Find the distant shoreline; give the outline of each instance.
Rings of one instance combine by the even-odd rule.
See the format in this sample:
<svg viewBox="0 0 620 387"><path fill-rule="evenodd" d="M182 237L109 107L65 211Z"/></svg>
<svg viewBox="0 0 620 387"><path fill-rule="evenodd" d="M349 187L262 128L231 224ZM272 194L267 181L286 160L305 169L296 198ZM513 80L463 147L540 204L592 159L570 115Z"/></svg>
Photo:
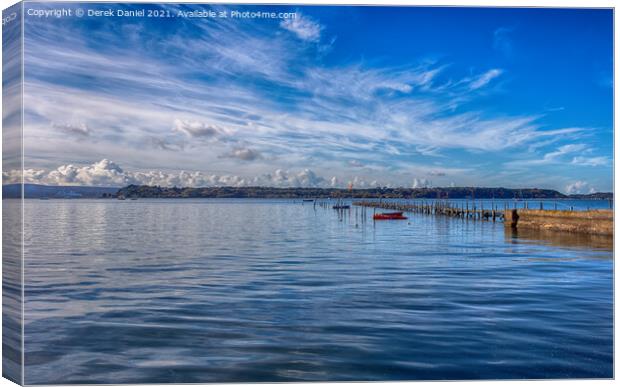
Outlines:
<svg viewBox="0 0 620 387"><path fill-rule="evenodd" d="M608 192L579 195L566 195L554 190L533 188L522 188L518 189L498 187L444 187L422 188L375 188L355 189L325 188L233 187L203 187L199 188L187 187L166 187L139 185L130 185L122 188L112 187L54 186L24 184L25 198L118 198L219 198L288 199L448 199L467 199L471 200L484 199L511 200L575 200L579 199L592 200L613 200L613 193ZM3 185L3 198L21 198L21 184Z"/></svg>
<svg viewBox="0 0 620 387"><path fill-rule="evenodd" d="M128 198L257 198L280 199L342 199L346 198L373 199L503 199L593 199L609 200L614 198L612 193L598 193L586 195L566 195L554 190L531 188L516 189L502 188L466 187L407 188L382 188L352 189L324 188L286 188L264 187L224 187L186 188L130 185L119 190L117 196Z"/></svg>

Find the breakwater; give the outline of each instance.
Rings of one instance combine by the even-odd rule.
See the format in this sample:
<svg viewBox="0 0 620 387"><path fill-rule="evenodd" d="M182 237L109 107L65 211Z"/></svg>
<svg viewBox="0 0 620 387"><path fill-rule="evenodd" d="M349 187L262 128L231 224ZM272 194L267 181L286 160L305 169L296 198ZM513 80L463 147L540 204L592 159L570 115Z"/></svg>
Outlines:
<svg viewBox="0 0 620 387"><path fill-rule="evenodd" d="M506 211L505 216L505 226L520 229L533 229L597 235L613 235L613 210L569 211L541 210L520 209L518 210L515 209Z"/></svg>

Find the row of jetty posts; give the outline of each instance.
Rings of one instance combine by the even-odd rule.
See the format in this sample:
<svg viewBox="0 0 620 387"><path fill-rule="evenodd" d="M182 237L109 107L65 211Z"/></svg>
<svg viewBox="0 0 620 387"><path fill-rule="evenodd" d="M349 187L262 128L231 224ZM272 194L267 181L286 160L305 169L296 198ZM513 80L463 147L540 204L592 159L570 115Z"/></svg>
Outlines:
<svg viewBox="0 0 620 387"><path fill-rule="evenodd" d="M404 212L417 213L429 215L437 215L474 220L497 221L504 221L504 215L506 211L517 208L528 209L544 209L544 204L542 201L538 203L525 201L516 203L512 207L508 201L504 201L500 204L491 202L490 208L483 208L480 204L473 201L464 201L459 203L437 200L428 202L424 201L407 202L397 201L370 200L352 201L353 209L340 200L320 200L316 199L313 204L316 209L318 207L326 209L334 208L340 217L355 216L356 224L360 221L363 223L367 221L368 215L367 209L372 208L374 216L376 209L380 209L397 212ZM566 206L565 210L573 211L573 206ZM554 202L554 210L558 211L558 204Z"/></svg>
<svg viewBox="0 0 620 387"><path fill-rule="evenodd" d="M359 202L353 202L353 207L347 202L340 199L335 200L331 199L322 200L318 199L314 201L314 208L321 208L327 210L332 210L336 212L340 221L350 218L354 218L356 227L360 224L365 224L369 219L372 220L372 214L374 214L374 207L371 216L369 216L371 206L364 206L357 204Z"/></svg>
<svg viewBox="0 0 620 387"><path fill-rule="evenodd" d="M365 201L357 201L352 204L364 208L383 209L391 211L417 213L429 215L437 215L476 220L503 221L504 217L504 211L508 210L508 202L501 206L495 203L491 204L490 208L485 209L473 202L466 201L458 204L442 201L405 203L401 202Z"/></svg>

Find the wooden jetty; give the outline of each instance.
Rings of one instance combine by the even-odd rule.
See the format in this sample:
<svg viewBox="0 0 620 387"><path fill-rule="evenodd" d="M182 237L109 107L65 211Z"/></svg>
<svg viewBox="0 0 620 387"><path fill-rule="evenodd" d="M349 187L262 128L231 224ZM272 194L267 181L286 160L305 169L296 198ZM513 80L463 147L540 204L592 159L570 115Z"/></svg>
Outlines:
<svg viewBox="0 0 620 387"><path fill-rule="evenodd" d="M453 203L441 201L425 202L416 202L412 203L408 202L362 201L355 201L352 205L364 207L378 208L396 211L416 213L431 215L437 215L476 220L501 221L504 219L504 214L507 209L502 206L492 204L490 209L483 209L474 202L464 202L457 205Z"/></svg>
<svg viewBox="0 0 620 387"><path fill-rule="evenodd" d="M442 201L422 202L367 201L355 201L352 205L359 206L430 215L435 215L474 220L491 221L502 221L507 228L518 229L543 230L570 233L608 236L613 235L613 210L597 210L573 211L572 207L566 210L544 210L542 201L539 209L530 209L526 203L523 208L510 208L507 200L500 205L491 202L489 208L484 208L475 202L446 202Z"/></svg>

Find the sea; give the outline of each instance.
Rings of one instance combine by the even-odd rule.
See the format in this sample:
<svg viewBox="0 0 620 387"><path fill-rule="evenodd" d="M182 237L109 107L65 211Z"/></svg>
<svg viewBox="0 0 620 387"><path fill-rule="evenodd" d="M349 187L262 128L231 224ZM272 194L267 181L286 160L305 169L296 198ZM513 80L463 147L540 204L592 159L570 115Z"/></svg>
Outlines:
<svg viewBox="0 0 620 387"><path fill-rule="evenodd" d="M128 200L53 199L24 201L24 307L25 383L30 384L74 384L341 381L613 378L613 249L609 239L513 230L497 222L408 213L406 220L372 221L372 209L354 206L341 212L331 208L337 202L259 199L150 199ZM561 201L542 201L543 208L583 210L610 208L607 201ZM539 208L540 201L521 202L477 201L477 208L524 206ZM5 218L17 212L4 210Z"/></svg>

